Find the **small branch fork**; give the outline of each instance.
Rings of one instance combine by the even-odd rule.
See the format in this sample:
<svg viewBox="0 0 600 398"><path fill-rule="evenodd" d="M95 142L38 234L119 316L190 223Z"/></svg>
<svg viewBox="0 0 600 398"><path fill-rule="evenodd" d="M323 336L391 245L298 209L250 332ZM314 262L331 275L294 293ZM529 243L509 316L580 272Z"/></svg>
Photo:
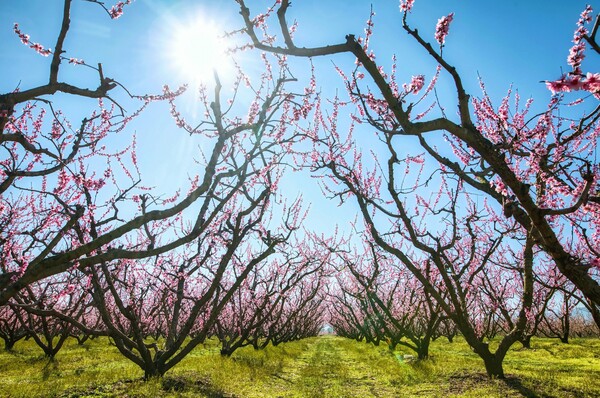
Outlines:
<svg viewBox="0 0 600 398"><path fill-rule="evenodd" d="M112 79L104 77L101 64L98 64L98 70L100 82L98 87L94 89L83 88L63 82L59 82L58 78L61 60L63 59L62 55L65 51L63 49L64 42L70 27L70 13L72 0L65 0L63 12L63 18L60 31L57 40L50 67L49 81L48 84L21 91L17 91L5 94L0 94L0 134L2 133L9 118L13 113L15 105L59 92L91 98L108 98L109 91L116 87L117 83Z"/></svg>

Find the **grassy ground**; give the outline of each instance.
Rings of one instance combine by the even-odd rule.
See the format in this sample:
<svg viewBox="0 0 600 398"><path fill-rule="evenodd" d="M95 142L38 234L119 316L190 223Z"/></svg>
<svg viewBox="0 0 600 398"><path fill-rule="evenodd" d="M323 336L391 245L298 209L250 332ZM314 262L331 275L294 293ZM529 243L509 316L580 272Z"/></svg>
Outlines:
<svg viewBox="0 0 600 398"><path fill-rule="evenodd" d="M575 339L568 345L550 339L533 339L531 350L516 348L510 352L505 361L506 380L490 380L485 376L482 363L459 338L453 344L440 340L433 342L431 349L432 359L425 361L404 360L404 355L412 353L399 351L391 354L387 349L332 336L322 336L256 351L251 348L240 349L230 358L221 358L216 345L209 344L194 351L162 380L141 382L142 371L122 356L102 338L79 347L74 340L69 342L52 362L45 358L33 342L18 342L13 352L0 352L0 397L213 397L478 397L600 397L600 339Z"/></svg>

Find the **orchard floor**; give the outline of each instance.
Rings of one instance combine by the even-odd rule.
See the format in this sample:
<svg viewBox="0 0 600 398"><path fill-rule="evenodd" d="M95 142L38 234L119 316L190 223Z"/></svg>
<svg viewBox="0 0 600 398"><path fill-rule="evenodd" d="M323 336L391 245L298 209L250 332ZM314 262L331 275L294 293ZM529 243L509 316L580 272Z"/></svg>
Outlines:
<svg viewBox="0 0 600 398"><path fill-rule="evenodd" d="M412 353L401 350L391 353L388 349L333 336L321 336L256 351L248 347L235 352L231 358L220 357L216 343L209 343L195 350L161 380L141 381L141 370L125 359L104 339L89 341L80 347L74 340L68 342L53 361L46 360L32 341L20 341L12 352L0 351L0 397L300 397L564 397L600 397L600 339L573 339L569 345L550 339L532 339L532 349L526 350L516 344L505 360L506 380L490 380L485 376L482 363L458 337L453 344L439 338L431 347L432 359L424 361L405 360L404 355Z"/></svg>

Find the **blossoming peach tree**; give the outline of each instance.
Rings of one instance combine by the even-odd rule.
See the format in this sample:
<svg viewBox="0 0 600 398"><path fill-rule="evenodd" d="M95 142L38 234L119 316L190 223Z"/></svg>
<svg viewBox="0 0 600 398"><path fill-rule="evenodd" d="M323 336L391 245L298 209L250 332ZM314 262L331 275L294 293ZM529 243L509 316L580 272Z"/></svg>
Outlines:
<svg viewBox="0 0 600 398"><path fill-rule="evenodd" d="M98 250L153 219L166 218L166 214L137 217L125 222L119 215L119 210L132 200L133 192L140 183L137 169L136 144L135 136L129 136L130 145L115 145L113 137L120 132L153 101L161 100L178 95L183 90L156 95L132 96L118 81L105 75L107 67L73 57L73 52L66 49L65 42L70 28L72 0L64 0L62 18L54 49L36 42L15 22L14 31L23 44L29 47L39 55L50 59L48 83L28 88L17 87L11 92L0 95L0 148L2 155L0 162L0 218L2 258L0 262L0 304L4 304L19 291L30 284L80 266L79 259L96 255ZM95 71L98 80L96 88L81 87L61 80L61 70L70 67L78 69L84 78L87 70ZM97 106L89 110L76 122L70 109L61 109L63 101L66 105L73 98L88 98L97 100ZM91 224L99 225L99 236L89 237L80 242L74 237L88 230ZM128 114L117 100L117 95L138 109ZM113 19L121 15L124 2L106 11ZM56 94L64 94L58 100L51 98ZM116 181L121 173L126 176L124 180ZM102 2L90 1L103 6Z"/></svg>
<svg viewBox="0 0 600 398"><path fill-rule="evenodd" d="M588 44L596 56L600 53L596 38L600 22L592 24L592 10L589 6L581 13L568 61L573 70L558 79L548 79L547 85L553 96L541 114L532 115L533 99L523 103L518 94L508 92L497 107L481 82L482 95L478 97L468 94L458 71L443 52L455 15L451 13L438 19L432 43L409 23L411 13L417 8L414 1L400 1L400 20L404 30L438 66L427 84L424 73L416 76L406 83L399 81L395 55L389 72L377 64L375 53L368 47L374 32L374 12L368 19L364 37L348 34L343 42L315 47L302 47L293 38L298 26L289 26L286 17L292 3L287 0L278 0L266 12L253 16L244 0L237 0L250 47L281 55L311 58L346 53L354 55L356 61L345 69L336 62L336 68L347 91L347 99L333 98L327 114L320 105L307 134L314 142L309 165L322 182L325 192L343 202L352 198L358 204L364 223L365 236L407 268L455 323L468 342L482 358L490 376L503 376L502 359L511 345L526 335L527 326L533 322L536 291L543 287L533 282L546 255L555 269L573 283L588 300L592 314L600 326L600 286L598 276L600 268L600 198L598 191L600 168L593 160L600 132L600 73L584 73L582 61ZM520 277L515 281L521 299L510 329L494 354L478 331L476 308L468 305L483 282L481 271L509 262L517 264ZM453 87L458 111L455 116L447 114L435 91L438 81L446 77ZM374 129L383 148L364 148L354 138L363 123ZM353 106L346 135L341 132L340 113L349 106ZM561 115L566 106L571 115L581 108L582 115L576 121ZM514 255L511 259L499 253L500 244L512 247ZM568 103L566 94L581 95ZM434 95L433 105L423 104ZM440 190L426 188L439 183ZM374 276L367 273L364 278L369 281ZM418 153L406 151L417 146ZM275 21L273 30L267 23Z"/></svg>
<svg viewBox="0 0 600 398"><path fill-rule="evenodd" d="M314 299L322 283L317 257L289 266L295 253L304 259L309 253L296 253L304 246L298 242L295 249L288 241L302 242L302 236L296 236L306 215L301 199L283 198L279 186L292 147L303 137L290 126L309 113L314 94L309 88L297 94L287 88L293 81L282 57L264 57L263 71L256 77L247 76L239 66L234 77L232 98L224 98L218 73L214 75L214 91L201 87L197 103L206 118L194 127L181 112L176 100L186 87L172 91L166 85L160 95L133 96L123 88L125 100L139 103L139 109L129 115L111 95L121 84L105 76L103 66L92 67L80 59L64 57L63 45L70 26L72 0L64 0L63 21L54 50L35 42L16 24L14 30L19 39L39 55L52 58L49 83L32 89L15 91L2 96L2 148L6 155L2 161L1 224L0 305L8 303L15 318L8 333L16 329L16 320L38 338L39 321L54 325L56 330L37 342L53 357L74 328L90 334L109 334L122 354L142 368L147 378L164 374L213 333L221 314L248 276L269 269L282 285L280 304L266 302L267 296L256 299L274 305L269 321L276 322L270 341L281 341L318 331L319 301ZM154 100L167 103L176 126L199 143L197 166L189 176L187 187L181 187L172 197L165 197L160 188L143 187L136 149L137 136L131 136L129 145L121 146L115 137ZM57 92L98 99L98 105L75 129L60 105L45 97ZM60 82L58 72L67 60L77 68L89 66L99 74L101 84L95 91ZM129 1L107 8L102 2L90 1L101 6L112 19L119 17ZM100 324L85 319L90 303ZM289 289L301 301L293 302L282 295ZM299 320L300 314L309 314L313 322ZM291 275L305 266L313 270ZM8 344L13 344L19 335L13 334ZM153 345L147 341L152 335L157 340Z"/></svg>

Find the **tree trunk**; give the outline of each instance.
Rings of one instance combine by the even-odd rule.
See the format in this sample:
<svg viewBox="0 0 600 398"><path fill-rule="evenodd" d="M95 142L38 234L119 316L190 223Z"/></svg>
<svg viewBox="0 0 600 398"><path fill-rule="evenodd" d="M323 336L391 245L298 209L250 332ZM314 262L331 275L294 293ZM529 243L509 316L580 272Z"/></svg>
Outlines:
<svg viewBox="0 0 600 398"><path fill-rule="evenodd" d="M523 348L530 349L531 349L531 335L526 335L528 336L523 336L523 337L520 341L523 347Z"/></svg>
<svg viewBox="0 0 600 398"><path fill-rule="evenodd" d="M54 361L57 353L57 350L50 348L45 348L44 346L43 350L46 358L47 357L50 361Z"/></svg>
<svg viewBox="0 0 600 398"><path fill-rule="evenodd" d="M418 353L418 359L420 360L427 359L429 356L429 344L430 344L429 340L422 340L418 346L417 355Z"/></svg>
<svg viewBox="0 0 600 398"><path fill-rule="evenodd" d="M561 341L566 344L568 344L569 340L570 332L570 314L568 310L567 309L565 316L564 323L563 338L561 338Z"/></svg>
<svg viewBox="0 0 600 398"><path fill-rule="evenodd" d="M150 380L154 378L162 378L165 372L166 371L162 371L154 364L150 365L146 365L144 369L144 381L146 381Z"/></svg>
<svg viewBox="0 0 600 398"><path fill-rule="evenodd" d="M5 351L12 351L13 347L14 349L15 340L9 339L4 339L5 344L4 347Z"/></svg>
<svg viewBox="0 0 600 398"><path fill-rule="evenodd" d="M488 356L482 356L485 366L487 374L490 378L495 378L504 379L503 364L503 359L497 358L496 355L490 355Z"/></svg>
<svg viewBox="0 0 600 398"><path fill-rule="evenodd" d="M487 374L491 378L495 378L504 379L503 362L506 353L501 354L497 351L493 354L489 349L489 343L485 342L473 342L474 344L469 343L473 349L474 352L477 353L484 362Z"/></svg>
<svg viewBox="0 0 600 398"><path fill-rule="evenodd" d="M560 341L565 344L568 344L569 342L569 335L567 334L562 335L564 336L559 336Z"/></svg>
<svg viewBox="0 0 600 398"><path fill-rule="evenodd" d="M228 347L223 347L222 349L221 347L220 354L221 356L230 357L232 355L233 351L233 350Z"/></svg>

